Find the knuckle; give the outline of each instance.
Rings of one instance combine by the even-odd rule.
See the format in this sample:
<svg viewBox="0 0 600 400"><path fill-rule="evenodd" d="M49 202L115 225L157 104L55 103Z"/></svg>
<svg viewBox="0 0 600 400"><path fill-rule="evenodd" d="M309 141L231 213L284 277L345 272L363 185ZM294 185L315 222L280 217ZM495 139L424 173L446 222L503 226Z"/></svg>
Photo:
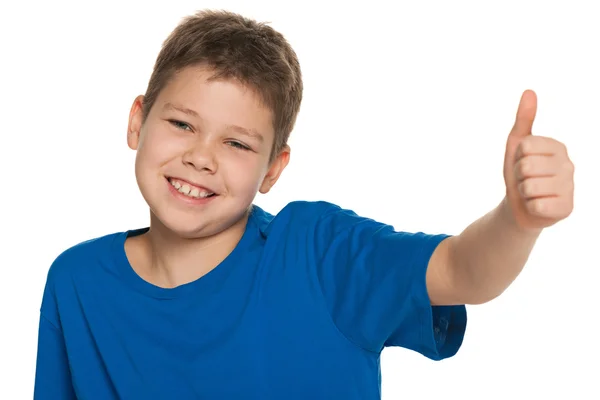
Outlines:
<svg viewBox="0 0 600 400"><path fill-rule="evenodd" d="M521 192L524 196L528 197L533 195L535 191L535 182L534 182L530 180L526 180L521 183Z"/></svg>
<svg viewBox="0 0 600 400"><path fill-rule="evenodd" d="M531 150L531 141L527 139L529 139L529 137L523 139L519 145L520 150L523 155L528 155Z"/></svg>
<svg viewBox="0 0 600 400"><path fill-rule="evenodd" d="M520 161L519 166L519 170L520 174L524 177L528 174L532 172L532 163L530 158L524 158Z"/></svg>
<svg viewBox="0 0 600 400"><path fill-rule="evenodd" d="M534 199L536 200L532 200L527 203L529 211L537 214L542 213L544 210L544 205L542 199Z"/></svg>
<svg viewBox="0 0 600 400"><path fill-rule="evenodd" d="M575 167L571 160L566 160L563 164L563 170L570 174L573 174L575 169Z"/></svg>
<svg viewBox="0 0 600 400"><path fill-rule="evenodd" d="M559 146L560 151L565 155L567 155L567 147L565 143L558 141L560 142L557 142Z"/></svg>

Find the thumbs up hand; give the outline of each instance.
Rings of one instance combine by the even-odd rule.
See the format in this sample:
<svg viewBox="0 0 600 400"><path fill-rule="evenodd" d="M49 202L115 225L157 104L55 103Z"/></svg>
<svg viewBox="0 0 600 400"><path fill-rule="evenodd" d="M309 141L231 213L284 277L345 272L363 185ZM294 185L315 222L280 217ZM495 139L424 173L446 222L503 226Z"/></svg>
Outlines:
<svg viewBox="0 0 600 400"><path fill-rule="evenodd" d="M532 126L535 118L537 107L537 97L533 91L528 90L523 93L518 109L515 122L507 140L504 167L504 178L506 186L506 203L517 225L522 229L536 231L548 227L569 216L573 209L574 183L574 166L567 153L566 145L551 138L532 135Z"/></svg>

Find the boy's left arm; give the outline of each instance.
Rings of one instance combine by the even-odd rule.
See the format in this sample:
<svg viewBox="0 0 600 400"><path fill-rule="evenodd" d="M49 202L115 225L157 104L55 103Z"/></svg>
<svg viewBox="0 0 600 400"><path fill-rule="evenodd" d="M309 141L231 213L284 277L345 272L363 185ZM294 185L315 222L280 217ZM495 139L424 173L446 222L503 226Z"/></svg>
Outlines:
<svg viewBox="0 0 600 400"><path fill-rule="evenodd" d="M574 167L563 144L551 138L532 135L531 131L536 112L537 102L535 93L527 90L523 95L518 109L515 123L508 137L504 165L504 177L506 185L506 196L497 208L470 225L459 235L451 237L441 242L431 257L427 272L427 288L432 305L479 304L492 300L503 292L514 280L522 270L537 239L542 230L569 216L573 208L574 176Z"/></svg>

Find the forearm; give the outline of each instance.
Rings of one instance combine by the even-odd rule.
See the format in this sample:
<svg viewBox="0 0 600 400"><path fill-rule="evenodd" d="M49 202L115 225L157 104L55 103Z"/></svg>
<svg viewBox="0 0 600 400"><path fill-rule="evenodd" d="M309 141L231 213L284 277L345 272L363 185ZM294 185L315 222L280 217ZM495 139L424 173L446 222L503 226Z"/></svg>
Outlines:
<svg viewBox="0 0 600 400"><path fill-rule="evenodd" d="M455 287L459 289L464 304L480 304L491 300L498 296L512 283L522 270L527 261L541 230L529 230L521 229L513 219L506 198L498 207L470 225L459 235L452 238L450 248L453 283Z"/></svg>

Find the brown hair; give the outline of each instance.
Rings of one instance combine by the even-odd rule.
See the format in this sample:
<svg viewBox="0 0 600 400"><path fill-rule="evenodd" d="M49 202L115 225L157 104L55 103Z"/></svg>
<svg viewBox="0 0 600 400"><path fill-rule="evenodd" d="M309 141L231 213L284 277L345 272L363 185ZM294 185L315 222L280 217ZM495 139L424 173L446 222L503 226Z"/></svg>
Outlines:
<svg viewBox="0 0 600 400"><path fill-rule="evenodd" d="M273 124L275 138L271 152L271 160L284 148L293 129L302 99L303 86L300 67L296 54L283 35L267 25L231 12L204 10L184 19L166 39L158 56L148 85L143 104L143 120L145 121L160 92L177 72L189 66L198 65L206 65L215 71L212 79L235 79L255 91L261 100L273 113Z"/></svg>

